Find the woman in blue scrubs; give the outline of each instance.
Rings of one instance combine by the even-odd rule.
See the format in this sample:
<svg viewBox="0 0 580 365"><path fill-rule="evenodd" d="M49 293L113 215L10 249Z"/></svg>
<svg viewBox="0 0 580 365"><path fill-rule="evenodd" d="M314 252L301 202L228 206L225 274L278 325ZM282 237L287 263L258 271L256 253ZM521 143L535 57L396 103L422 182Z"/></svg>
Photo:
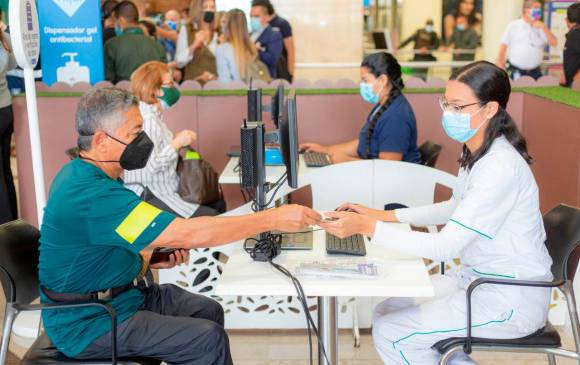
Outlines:
<svg viewBox="0 0 580 365"><path fill-rule="evenodd" d="M359 138L340 144L325 146L313 143L305 143L300 146L301 150L307 152L318 152L328 154L332 163L337 163L365 159L381 159L421 163L421 156L417 146L417 132L415 116L411 107L402 92L404 86L400 64L390 53L380 52L366 57L361 65L360 72L361 76L360 91L361 97L366 101L375 105L360 132Z"/></svg>

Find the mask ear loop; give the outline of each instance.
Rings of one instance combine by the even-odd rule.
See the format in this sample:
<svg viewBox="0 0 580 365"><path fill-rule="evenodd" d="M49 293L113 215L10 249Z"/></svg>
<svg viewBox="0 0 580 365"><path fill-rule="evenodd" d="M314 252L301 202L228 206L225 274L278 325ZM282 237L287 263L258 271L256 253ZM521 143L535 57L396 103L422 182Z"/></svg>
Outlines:
<svg viewBox="0 0 580 365"><path fill-rule="evenodd" d="M472 114L470 114L470 123L472 117L477 114L485 108L488 104L486 102L486 104L480 107L480 109ZM475 128L475 130L479 130L484 124L490 120L492 119L486 117L480 124L480 125Z"/></svg>

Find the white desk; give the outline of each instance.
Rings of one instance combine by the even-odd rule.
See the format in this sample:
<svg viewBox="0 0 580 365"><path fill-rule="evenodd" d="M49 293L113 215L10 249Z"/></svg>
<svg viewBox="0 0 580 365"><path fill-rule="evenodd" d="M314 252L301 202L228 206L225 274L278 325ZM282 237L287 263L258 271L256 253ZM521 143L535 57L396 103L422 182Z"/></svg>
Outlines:
<svg viewBox="0 0 580 365"><path fill-rule="evenodd" d="M306 296L318 296L318 328L331 365L338 364L337 296L383 297L426 297L434 295L433 288L422 258L401 255L367 243L367 259L382 259L385 276L377 280L299 277ZM222 296L254 296L273 295L292 296L297 295L291 281L266 263L253 261L243 249L241 241L232 254L217 285L215 294ZM327 255L325 249L325 231L315 231L314 236L314 249L310 251L283 251L281 255L275 259L275 262L284 266L292 272L298 263L337 258L343 258L347 256ZM324 357L319 353L319 364L325 364ZM401 229L411 229L408 225L401 225Z"/></svg>

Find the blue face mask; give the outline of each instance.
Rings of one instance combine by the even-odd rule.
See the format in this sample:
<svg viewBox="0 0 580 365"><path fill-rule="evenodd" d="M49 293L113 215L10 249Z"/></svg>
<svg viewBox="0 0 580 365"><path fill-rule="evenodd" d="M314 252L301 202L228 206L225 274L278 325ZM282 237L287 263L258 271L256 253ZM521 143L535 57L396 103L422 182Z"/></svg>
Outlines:
<svg viewBox="0 0 580 365"><path fill-rule="evenodd" d="M177 30L177 23L173 21L167 21L166 23L168 27L172 30Z"/></svg>
<svg viewBox="0 0 580 365"><path fill-rule="evenodd" d="M425 29L428 33L432 33L433 31L433 26L431 25L427 25L425 28Z"/></svg>
<svg viewBox="0 0 580 365"><path fill-rule="evenodd" d="M262 31L262 26L261 21L259 17L252 17L250 22L251 32L254 33L259 32L261 29Z"/></svg>
<svg viewBox="0 0 580 365"><path fill-rule="evenodd" d="M119 36L123 34L123 30L117 23L115 26L115 32L116 36Z"/></svg>
<svg viewBox="0 0 580 365"><path fill-rule="evenodd" d="M473 137L487 120L484 120L477 128L473 129L471 127L471 119L472 115L468 113L456 113L449 111L445 111L443 114L442 121L443 129L450 138L462 143L464 143ZM483 107L473 114L474 115L480 112L483 108Z"/></svg>
<svg viewBox="0 0 580 365"><path fill-rule="evenodd" d="M464 31L466 28L464 24L459 24L456 26L457 30L462 31Z"/></svg>
<svg viewBox="0 0 580 365"><path fill-rule="evenodd" d="M534 20L540 20L542 15L542 10L539 8L534 8L530 10L530 17Z"/></svg>
<svg viewBox="0 0 580 365"><path fill-rule="evenodd" d="M363 99L364 100L372 104L374 104L378 103L380 90L378 94L373 91L373 83L367 83L361 82L360 85L360 94ZM382 92L382 88L381 86L381 90Z"/></svg>

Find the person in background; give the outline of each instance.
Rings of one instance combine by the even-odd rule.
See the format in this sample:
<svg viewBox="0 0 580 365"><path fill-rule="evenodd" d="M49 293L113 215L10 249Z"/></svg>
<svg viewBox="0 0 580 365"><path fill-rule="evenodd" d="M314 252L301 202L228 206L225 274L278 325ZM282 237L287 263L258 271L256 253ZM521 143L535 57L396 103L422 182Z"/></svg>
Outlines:
<svg viewBox="0 0 580 365"><path fill-rule="evenodd" d="M14 130L12 103L11 97L6 78L7 71L14 69L17 65L12 49L9 37L0 28L0 224L14 220L18 218L17 207L17 199L11 166L11 143Z"/></svg>
<svg viewBox="0 0 580 365"><path fill-rule="evenodd" d="M300 149L304 151L319 152L328 154L332 163L338 163L366 159L379 159L421 163L421 156L417 146L417 130L415 116L411 106L402 92L404 88L400 64L390 53L381 52L367 56L363 61L360 68L361 79L360 90L362 98L374 106L360 132L359 138L340 144L327 146L311 143L300 144Z"/></svg>
<svg viewBox="0 0 580 365"><path fill-rule="evenodd" d="M246 79L248 68L251 63L256 61L258 54L254 44L249 37L246 17L243 11L239 9L232 9L227 14L227 20L224 32L224 42L218 46L216 53L218 79L221 83L225 83L233 81L250 81Z"/></svg>
<svg viewBox="0 0 580 365"><path fill-rule="evenodd" d="M439 36L434 30L434 23L432 19L428 19L424 28L419 29L412 35L401 43L398 48L403 48L410 43L414 43L413 49L415 50L413 61L437 61L437 59L430 51L438 50L440 43ZM421 79L426 80L428 68L413 68L414 76L420 77Z"/></svg>
<svg viewBox="0 0 580 365"><path fill-rule="evenodd" d="M461 18L465 19L467 23L467 27L472 27L478 35L481 35L481 25L482 17L475 4L475 0L459 0L457 3L456 9L453 13L447 14L444 18L444 33L443 38L447 44L457 26L457 20Z"/></svg>
<svg viewBox="0 0 580 365"><path fill-rule="evenodd" d="M510 72L512 80L517 80L521 76L529 76L537 80L543 75L540 68L543 58L544 50L547 45L554 47L557 45L557 39L544 23L541 21L542 13L542 6L540 2L535 0L525 0L523 6L523 13L522 18L510 22L502 38L499 50L496 64L501 68L506 69L506 52L507 54L508 72Z"/></svg>
<svg viewBox="0 0 580 365"><path fill-rule="evenodd" d="M453 61L473 61L475 58L475 51L480 43L480 38L473 25L470 25L466 17L459 17L456 21L456 26L451 36L448 40L447 45L453 49Z"/></svg>
<svg viewBox="0 0 580 365"><path fill-rule="evenodd" d="M118 0L106 0L101 7L101 13L103 21L103 44L106 44L107 41L113 38L117 35L116 23L114 13L115 8L118 4Z"/></svg>
<svg viewBox="0 0 580 365"><path fill-rule="evenodd" d="M113 83L116 83L122 80L129 80L132 73L143 64L149 61L156 60L166 62L165 50L161 44L145 35L138 23L139 19L139 15L137 7L130 1L122 1L116 7L114 12L117 24L116 27L122 30L121 34L107 42L104 47L105 75L105 79Z"/></svg>
<svg viewBox="0 0 580 365"><path fill-rule="evenodd" d="M292 82L295 71L295 47L292 28L288 21L277 14L270 0L256 0L253 4L263 3L263 6L267 7L269 18L269 23L271 27L282 35L283 43L283 50L277 68L277 78L286 80Z"/></svg>
<svg viewBox="0 0 580 365"><path fill-rule="evenodd" d="M566 35L566 42L564 47L563 60L563 67L564 71L561 82L562 86L570 87L575 80L580 80L580 3L578 2L569 6L567 10L567 24L569 31Z"/></svg>
<svg viewBox="0 0 580 365"><path fill-rule="evenodd" d="M190 7L190 23L183 23L179 31L175 60L178 68L183 68L183 80L195 80L203 84L217 78L217 71L215 55L215 50L217 47L217 34L215 31L215 21L216 5L214 0L192 0Z"/></svg>
<svg viewBox="0 0 580 365"><path fill-rule="evenodd" d="M283 48L283 41L281 33L275 30L269 23L270 17L268 13L268 7L260 0L253 0L251 10L251 40L255 43L258 50L259 58L268 68L271 77L275 80L278 76L277 71L278 63L282 54Z"/></svg>
<svg viewBox="0 0 580 365"><path fill-rule="evenodd" d="M156 31L157 33L157 28L155 24L148 20L139 20L139 25L144 34L154 40L158 39L157 38Z"/></svg>
<svg viewBox="0 0 580 365"><path fill-rule="evenodd" d="M178 193L179 178L176 171L179 150L184 147L192 147L195 143L197 138L196 133L190 130L182 130L174 136L163 120L163 112L177 103L180 96L179 90L175 87L170 67L164 63L156 61L151 61L138 68L131 77L131 91L139 100L139 107L143 120L143 130L151 139L154 145L153 151L145 168L124 171L124 184L144 200L156 207L186 218L197 216L215 216L225 211L225 203L217 201L215 206L201 206L183 201Z"/></svg>
<svg viewBox="0 0 580 365"><path fill-rule="evenodd" d="M173 61L175 57L176 49L176 42L177 28L181 21L180 13L176 10L170 10L165 13L164 18L164 22L161 28L170 31L173 36L166 38L160 38L159 41L162 44L166 51L166 57L169 62ZM167 33L163 32L164 36Z"/></svg>
<svg viewBox="0 0 580 365"><path fill-rule="evenodd" d="M508 278L519 281L533 280L550 282L554 278L551 271L552 261L545 244L546 237L540 207L538 186L530 167L532 160L528 153L525 139L506 110L511 92L510 80L506 72L490 62L478 61L456 70L448 81L444 96L439 100L443 113L441 123L446 134L462 146L457 183L450 200L425 206L383 211L375 210L356 204L346 203L326 215L336 221L318 224L331 234L343 237L358 233L372 238L370 244L407 255L422 257L438 262L460 259L461 267L431 277L435 295L425 300L409 298L389 298L375 307L372 324L374 346L385 364L410 364L437 365L442 355L431 347L436 343L451 337L466 338L467 303L466 292L470 284L483 278ZM493 339L523 338L545 327L549 312L551 289L500 285L482 285L473 292L471 306L472 336ZM401 229L387 222L400 222L415 226L446 225L438 233L427 233ZM475 365L471 358L461 351L450 358L449 364Z"/></svg>

